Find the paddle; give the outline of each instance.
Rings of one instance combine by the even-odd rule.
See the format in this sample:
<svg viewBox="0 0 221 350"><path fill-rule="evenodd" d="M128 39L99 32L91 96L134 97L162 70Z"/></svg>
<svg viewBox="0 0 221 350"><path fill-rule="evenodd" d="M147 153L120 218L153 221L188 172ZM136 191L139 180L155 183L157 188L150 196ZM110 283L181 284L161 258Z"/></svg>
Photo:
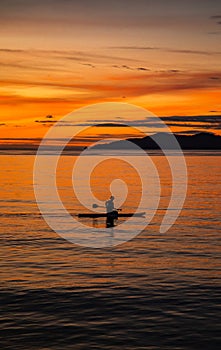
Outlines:
<svg viewBox="0 0 221 350"><path fill-rule="evenodd" d="M101 206L94 203L92 206L94 208L99 208L97 207L104 208L106 207L102 206ZM122 211L122 209L116 209L114 210L121 211Z"/></svg>

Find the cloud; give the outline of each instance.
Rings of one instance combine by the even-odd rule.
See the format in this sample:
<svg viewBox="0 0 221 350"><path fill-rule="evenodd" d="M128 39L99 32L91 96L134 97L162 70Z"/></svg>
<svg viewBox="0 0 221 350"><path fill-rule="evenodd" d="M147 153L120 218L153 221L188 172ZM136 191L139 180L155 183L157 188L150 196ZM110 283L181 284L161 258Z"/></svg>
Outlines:
<svg viewBox="0 0 221 350"><path fill-rule="evenodd" d="M55 104L66 103L70 102L73 103L73 97L72 99L67 97L66 98L58 97L52 97L54 98L48 97L28 97L17 94L12 94L8 95L0 95L1 104L3 105L12 106L20 106L23 104L45 104L43 103L50 104ZM30 85L32 86L31 82Z"/></svg>
<svg viewBox="0 0 221 350"><path fill-rule="evenodd" d="M216 24L221 25L221 15L215 15L210 17L211 19L216 21Z"/></svg>
<svg viewBox="0 0 221 350"><path fill-rule="evenodd" d="M6 68L16 68L16 69L28 71L28 70L35 71L39 71L54 72L58 70L58 67L56 70L56 67L52 68L54 67L39 65L39 66L35 63L36 64L24 63L24 64L13 62L5 62L1 60L0 63L0 67ZM59 71L67 72L66 71L68 70L63 69L60 67L59 66Z"/></svg>
<svg viewBox="0 0 221 350"><path fill-rule="evenodd" d="M55 127L62 127L85 126L93 126L98 128L103 127L137 127L144 126L148 128L162 129L166 127L165 123L170 127L174 127L194 129L198 128L201 129L213 130L217 130L221 129L221 115L217 116L213 116L207 115L209 116L177 116L161 117L160 119L153 117L148 117L142 120L132 120L134 121L126 120L122 120L122 123L117 122L114 120L107 120L103 119L101 125L97 124L97 120L93 120L87 121L83 123L75 121L71 122L66 122L61 120ZM41 121L42 123L45 121Z"/></svg>
<svg viewBox="0 0 221 350"><path fill-rule="evenodd" d="M131 70L134 69L126 65L122 65L121 67L125 69Z"/></svg>
<svg viewBox="0 0 221 350"><path fill-rule="evenodd" d="M20 49L12 49L4 48L0 48L0 54L1 52L6 53L22 53L26 52L26 50Z"/></svg>
<svg viewBox="0 0 221 350"><path fill-rule="evenodd" d="M206 116L177 116L161 117L164 121L168 121L185 122L200 122L207 123L220 122L221 124L221 115L213 116L208 115Z"/></svg>
<svg viewBox="0 0 221 350"><path fill-rule="evenodd" d="M123 64L125 65L112 65L111 67L120 69L124 69L138 71L150 71L150 69L143 67L136 67L130 66Z"/></svg>
<svg viewBox="0 0 221 350"><path fill-rule="evenodd" d="M141 71L150 71L150 69L143 67L139 67L137 68L136 69L136 70Z"/></svg>
<svg viewBox="0 0 221 350"><path fill-rule="evenodd" d="M56 120L51 121L53 120L35 120L35 123L38 123L47 124L45 123L49 124L53 124L57 122Z"/></svg>
<svg viewBox="0 0 221 350"><path fill-rule="evenodd" d="M162 121L163 121L170 127L188 128L190 133L191 133L197 129L212 130L221 130L221 115L219 116L177 116L161 117ZM135 122L132 122L132 126L134 127L142 125L146 125L147 127L158 128L162 129L163 125L159 120L155 120L155 117L149 120L143 120ZM58 122L55 126L62 127L72 127L77 125L86 126L90 126L92 122L88 123L76 124L76 122L71 123L69 122L55 121L55 123ZM124 127L124 124L105 122L105 119L103 125L93 125L99 127ZM41 123L46 126L47 125L49 126L53 124L48 121L42 120L36 120L35 122ZM129 121L126 126L130 126ZM96 120L93 122L96 124Z"/></svg>
<svg viewBox="0 0 221 350"><path fill-rule="evenodd" d="M208 130L221 130L221 124L212 125L196 124L187 124L189 123L184 124L172 123L168 123L168 126L171 127L187 128L191 128L193 129L198 128Z"/></svg>
<svg viewBox="0 0 221 350"><path fill-rule="evenodd" d="M221 115L216 115L218 116L179 116L161 117L161 118L168 126L184 128L189 128L191 129L198 128L210 130L220 130L221 128Z"/></svg>
<svg viewBox="0 0 221 350"><path fill-rule="evenodd" d="M116 123L103 123L105 124L100 124L94 125L97 127L127 127L127 125Z"/></svg>
<svg viewBox="0 0 221 350"><path fill-rule="evenodd" d="M169 53L182 54L205 55L207 56L214 55L221 55L221 51L212 51L198 50L182 49L178 49L159 47L139 46L111 46L113 47L108 47L109 49L126 50L133 50L152 51L160 51Z"/></svg>
<svg viewBox="0 0 221 350"><path fill-rule="evenodd" d="M102 100L109 101L118 99L123 97L127 98L162 93L172 93L182 91L191 91L198 90L217 89L221 84L221 71L198 72L186 71L181 71L174 69L162 71L140 71L136 69L139 67L127 66L132 69L127 69L117 72L112 69L111 76L109 73L103 74L102 78L83 80L73 78L73 82L69 79L58 74L51 77L41 77L33 80L33 75L20 75L20 78L0 78L1 85L7 93L0 94L1 104L6 106L21 106L24 104L54 104L58 105L71 104L74 106L86 103L94 103ZM26 91L32 95L26 95ZM18 92L15 95L14 91ZM117 67L123 67L118 65Z"/></svg>
<svg viewBox="0 0 221 350"><path fill-rule="evenodd" d="M90 63L82 63L82 65L87 66L93 68L97 67L96 66Z"/></svg>
<svg viewBox="0 0 221 350"><path fill-rule="evenodd" d="M221 33L221 31L215 31L211 32L208 32L209 35L220 35Z"/></svg>
<svg viewBox="0 0 221 350"><path fill-rule="evenodd" d="M200 133L203 131L198 129L191 130L185 129L187 130L177 131L174 133L177 135L194 135L198 133Z"/></svg>
<svg viewBox="0 0 221 350"><path fill-rule="evenodd" d="M68 60L80 61L85 60L97 60L105 60L105 62L108 62L114 60L126 60L129 62L137 62L140 60L128 57L126 58L121 56L109 55L100 54L87 51L83 51L73 52L73 53L70 51L59 51L58 53L61 55L60 58ZM52 53L54 52L52 51L48 51Z"/></svg>
<svg viewBox="0 0 221 350"><path fill-rule="evenodd" d="M215 19L221 19L221 15L214 15L209 18L213 19L217 20Z"/></svg>
<svg viewBox="0 0 221 350"><path fill-rule="evenodd" d="M127 57L123 57L118 55L110 55L100 54L96 52L89 50L51 50L35 49L17 50L5 48L0 48L0 54L7 54L7 56L3 56L1 60L1 64L7 66L14 66L14 67L27 69L28 68L35 69L59 71L67 71L69 67L67 66L67 62L72 62L77 63L95 68L97 64L110 64L114 61L125 62L141 62L138 58ZM122 64L126 65L125 63Z"/></svg>
<svg viewBox="0 0 221 350"><path fill-rule="evenodd" d="M167 71L170 73L179 73L181 71L176 69L172 69Z"/></svg>

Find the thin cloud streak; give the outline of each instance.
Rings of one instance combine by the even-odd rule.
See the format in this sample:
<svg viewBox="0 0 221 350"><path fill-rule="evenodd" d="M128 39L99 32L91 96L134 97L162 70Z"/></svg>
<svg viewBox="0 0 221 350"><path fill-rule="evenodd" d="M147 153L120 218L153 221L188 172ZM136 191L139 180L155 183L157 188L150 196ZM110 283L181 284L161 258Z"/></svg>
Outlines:
<svg viewBox="0 0 221 350"><path fill-rule="evenodd" d="M108 47L109 49L126 50L132 50L151 51L159 51L171 53L180 54L184 54L203 55L209 56L212 55L221 55L221 51L208 51L200 50L182 49L177 49L160 47L156 47L140 46L111 46L113 47Z"/></svg>
<svg viewBox="0 0 221 350"><path fill-rule="evenodd" d="M209 18L213 19L217 20L215 19L221 19L221 15L214 15Z"/></svg>
<svg viewBox="0 0 221 350"><path fill-rule="evenodd" d="M0 48L0 53L13 54L20 54L35 58L40 56L41 57L45 59L60 59L69 61L75 61L77 62L88 63L84 61L87 60L99 60L99 59L108 61L117 60L126 60L129 62L138 62L141 60L128 57L124 57L116 55L107 55L103 54L95 53L94 52L85 50L86 51L78 50L53 50L31 49L27 49L21 50L6 48Z"/></svg>

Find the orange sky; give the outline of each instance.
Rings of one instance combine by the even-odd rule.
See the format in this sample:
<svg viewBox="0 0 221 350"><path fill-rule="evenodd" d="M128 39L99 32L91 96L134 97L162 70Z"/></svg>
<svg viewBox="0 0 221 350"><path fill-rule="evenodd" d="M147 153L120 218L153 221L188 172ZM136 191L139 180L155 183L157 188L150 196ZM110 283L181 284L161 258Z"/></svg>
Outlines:
<svg viewBox="0 0 221 350"><path fill-rule="evenodd" d="M84 0L80 3L55 0L52 5L50 0L36 2L24 0L7 2L3 0L0 5L0 98L1 102L0 117L0 138L29 138L42 137L51 123L44 123L46 115L52 115L57 120L75 109L92 103L112 101L132 103L144 107L159 116L221 116L221 58L220 35L221 6L219 1L202 1L199 8L196 3L188 0L184 4L179 0L157 1L140 1L138 7L133 1L92 2ZM220 124L210 122L206 124L199 120L199 125L192 130L206 130L220 133ZM191 130L190 121L186 127L185 118L182 126L171 126L173 131Z"/></svg>

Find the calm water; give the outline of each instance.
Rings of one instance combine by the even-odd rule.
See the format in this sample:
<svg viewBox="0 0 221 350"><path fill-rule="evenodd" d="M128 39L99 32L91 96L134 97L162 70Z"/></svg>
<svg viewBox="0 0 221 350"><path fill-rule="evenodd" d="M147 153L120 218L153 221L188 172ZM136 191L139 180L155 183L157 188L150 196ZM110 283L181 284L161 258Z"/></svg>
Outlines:
<svg viewBox="0 0 221 350"><path fill-rule="evenodd" d="M64 240L51 230L43 220L36 206L32 186L32 171L34 156L14 155L1 155L0 221L1 243L0 249L1 263L1 314L1 326L0 349L48 350L53 349L117 349L133 350L145 349L221 349L221 281L220 277L221 259L220 191L221 187L220 172L220 155L190 155L186 157L188 167L189 181L187 198L182 212L175 225L165 234L158 233L164 210L168 204L171 189L168 169L162 156L152 156L161 176L162 196L158 211L151 223L140 235L128 243L112 248L98 250L78 247ZM68 177L74 157L64 156L61 161L58 182L61 197L68 209L74 213L82 209L74 197ZM109 179L103 179L103 186L97 186L99 178L106 173L99 170L92 185L98 198L103 201L110 193L105 189ZM132 210L139 199L139 182L134 180L129 185L131 195L125 204L126 210ZM116 165L115 170L125 175L130 183L127 171ZM103 221L95 222L88 220L87 225L104 225Z"/></svg>

